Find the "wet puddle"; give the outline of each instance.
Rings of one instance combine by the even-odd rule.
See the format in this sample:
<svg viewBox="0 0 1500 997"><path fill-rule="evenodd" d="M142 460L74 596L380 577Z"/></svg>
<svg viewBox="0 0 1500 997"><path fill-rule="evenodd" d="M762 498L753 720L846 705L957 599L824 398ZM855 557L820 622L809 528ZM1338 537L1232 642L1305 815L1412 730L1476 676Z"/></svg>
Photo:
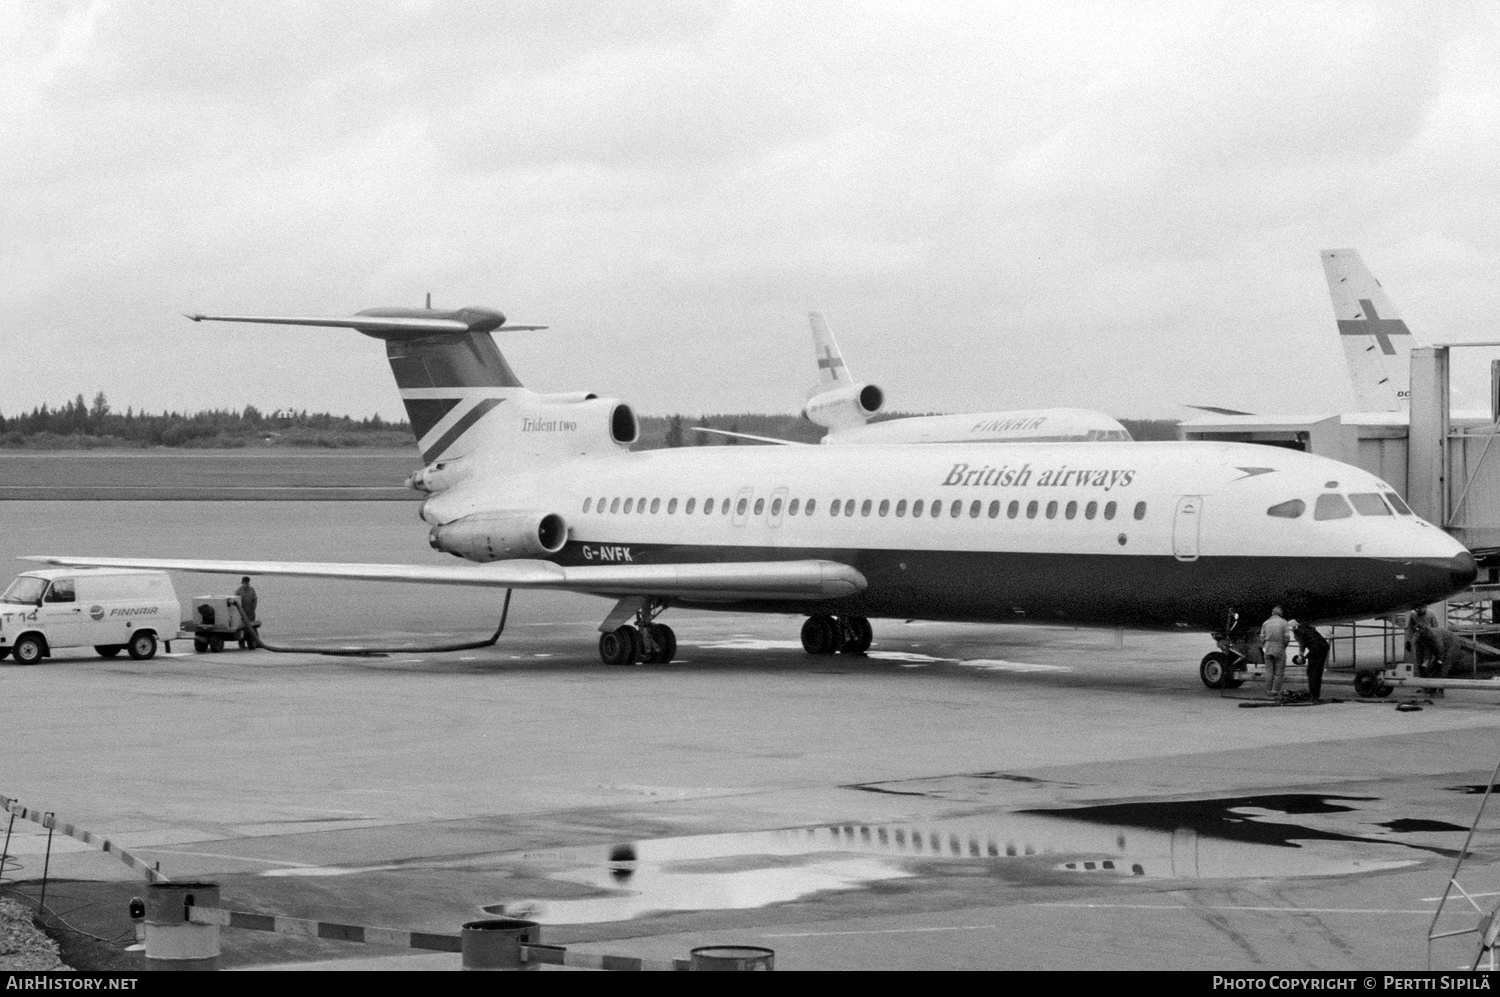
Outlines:
<svg viewBox="0 0 1500 997"><path fill-rule="evenodd" d="M599 923L677 911L748 909L797 900L817 893L864 888L875 883L923 875L933 863L966 863L981 870L1022 863L1037 873L1102 875L1122 878L1283 878L1358 874L1405 867L1451 851L1423 841L1401 841L1400 834L1449 831L1437 821L1361 822L1358 805L1368 798L1289 794L1216 800L1127 804L1058 810L1040 810L946 821L872 825L856 824L645 840L624 844L525 852L503 857L502 864L519 874L588 889L595 895L573 899L521 898L484 907L488 913L521 916L552 924ZM1366 833L1346 833L1287 819L1294 816L1344 819Z"/></svg>

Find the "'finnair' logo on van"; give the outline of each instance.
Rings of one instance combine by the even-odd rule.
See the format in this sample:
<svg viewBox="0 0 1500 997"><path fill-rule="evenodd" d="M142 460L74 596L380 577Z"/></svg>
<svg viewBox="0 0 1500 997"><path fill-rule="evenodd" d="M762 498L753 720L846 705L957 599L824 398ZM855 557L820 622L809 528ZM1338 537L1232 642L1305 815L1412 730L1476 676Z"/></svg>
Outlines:
<svg viewBox="0 0 1500 997"><path fill-rule="evenodd" d="M89 614L92 620L99 621L104 618L105 612L102 605L96 604L90 607Z"/></svg>
<svg viewBox="0 0 1500 997"><path fill-rule="evenodd" d="M127 617L132 616L155 615L159 613L160 607L156 606L150 606L148 607L132 607L111 609L109 613L109 617Z"/></svg>

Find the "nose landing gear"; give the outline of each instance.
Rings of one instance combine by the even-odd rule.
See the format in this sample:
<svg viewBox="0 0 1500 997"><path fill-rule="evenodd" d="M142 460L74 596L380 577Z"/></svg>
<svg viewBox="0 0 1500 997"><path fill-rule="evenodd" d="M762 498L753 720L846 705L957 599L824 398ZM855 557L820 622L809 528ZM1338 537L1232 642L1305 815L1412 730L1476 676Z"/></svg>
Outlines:
<svg viewBox="0 0 1500 997"><path fill-rule="evenodd" d="M801 639L805 652L815 655L830 655L836 652L853 655L864 654L871 645L873 638L872 628L867 618L856 616L835 617L824 614L815 614L806 620L801 630Z"/></svg>

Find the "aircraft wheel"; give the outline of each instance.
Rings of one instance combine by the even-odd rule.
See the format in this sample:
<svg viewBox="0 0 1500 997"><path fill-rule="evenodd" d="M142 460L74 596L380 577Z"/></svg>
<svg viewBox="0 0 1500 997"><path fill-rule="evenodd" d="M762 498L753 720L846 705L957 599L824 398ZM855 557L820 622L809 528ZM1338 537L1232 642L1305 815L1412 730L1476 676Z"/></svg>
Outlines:
<svg viewBox="0 0 1500 997"><path fill-rule="evenodd" d="M599 642L599 651L601 659L606 665L625 666L636 664L640 649L640 643L635 629L627 625L601 634Z"/></svg>
<svg viewBox="0 0 1500 997"><path fill-rule="evenodd" d="M869 648L873 639L873 631L867 618L856 616L850 616L842 620L843 639L838 649L843 654L864 654Z"/></svg>
<svg viewBox="0 0 1500 997"><path fill-rule="evenodd" d="M1227 654L1216 651L1205 655L1200 664L1200 679L1207 688L1216 690L1235 687L1242 683L1242 680L1236 680L1231 677L1233 672Z"/></svg>
<svg viewBox="0 0 1500 997"><path fill-rule="evenodd" d="M157 651L157 641L154 633L147 631L138 631L132 635L126 646L127 652L132 659L139 660L147 660L153 657Z"/></svg>
<svg viewBox="0 0 1500 997"><path fill-rule="evenodd" d="M26 635L17 640L11 649L18 664L27 665L35 664L43 658L45 653L44 646L39 638L33 635Z"/></svg>
<svg viewBox="0 0 1500 997"><path fill-rule="evenodd" d="M1357 695L1363 698L1369 698L1378 694L1378 690L1382 685L1375 673L1370 671L1361 671L1356 674L1354 680L1354 688Z"/></svg>
<svg viewBox="0 0 1500 997"><path fill-rule="evenodd" d="M93 648L99 656L106 659L115 657L124 649L122 645L97 645Z"/></svg>
<svg viewBox="0 0 1500 997"><path fill-rule="evenodd" d="M651 663L668 663L674 658L677 647L677 643L674 631L668 625L658 624L649 624L649 633L652 642L655 646L647 661Z"/></svg>
<svg viewBox="0 0 1500 997"><path fill-rule="evenodd" d="M837 650L841 637L840 629L832 617L824 614L809 616L801 628L801 639L805 652L814 655L831 655Z"/></svg>

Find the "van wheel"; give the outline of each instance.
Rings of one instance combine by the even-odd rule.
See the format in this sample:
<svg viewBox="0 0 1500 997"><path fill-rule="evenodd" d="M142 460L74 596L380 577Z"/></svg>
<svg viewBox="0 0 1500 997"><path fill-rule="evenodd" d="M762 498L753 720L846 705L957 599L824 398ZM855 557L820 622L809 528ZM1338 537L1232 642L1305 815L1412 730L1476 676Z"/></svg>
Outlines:
<svg viewBox="0 0 1500 997"><path fill-rule="evenodd" d="M97 654L103 658L112 658L119 654L123 649L123 645L96 645L94 648Z"/></svg>
<svg viewBox="0 0 1500 997"><path fill-rule="evenodd" d="M139 631L132 636L126 647L130 657L136 660L148 660L156 655L157 647L157 640L155 634L149 631Z"/></svg>
<svg viewBox="0 0 1500 997"><path fill-rule="evenodd" d="M9 656L10 652L10 648L0 648L0 661L2 661Z"/></svg>
<svg viewBox="0 0 1500 997"><path fill-rule="evenodd" d="M208 637L208 648L211 653L218 653L222 651L225 644L224 636L215 634Z"/></svg>
<svg viewBox="0 0 1500 997"><path fill-rule="evenodd" d="M12 651L18 664L27 665L37 664L45 655L45 649L41 639L34 635L26 635L18 639L13 646Z"/></svg>

